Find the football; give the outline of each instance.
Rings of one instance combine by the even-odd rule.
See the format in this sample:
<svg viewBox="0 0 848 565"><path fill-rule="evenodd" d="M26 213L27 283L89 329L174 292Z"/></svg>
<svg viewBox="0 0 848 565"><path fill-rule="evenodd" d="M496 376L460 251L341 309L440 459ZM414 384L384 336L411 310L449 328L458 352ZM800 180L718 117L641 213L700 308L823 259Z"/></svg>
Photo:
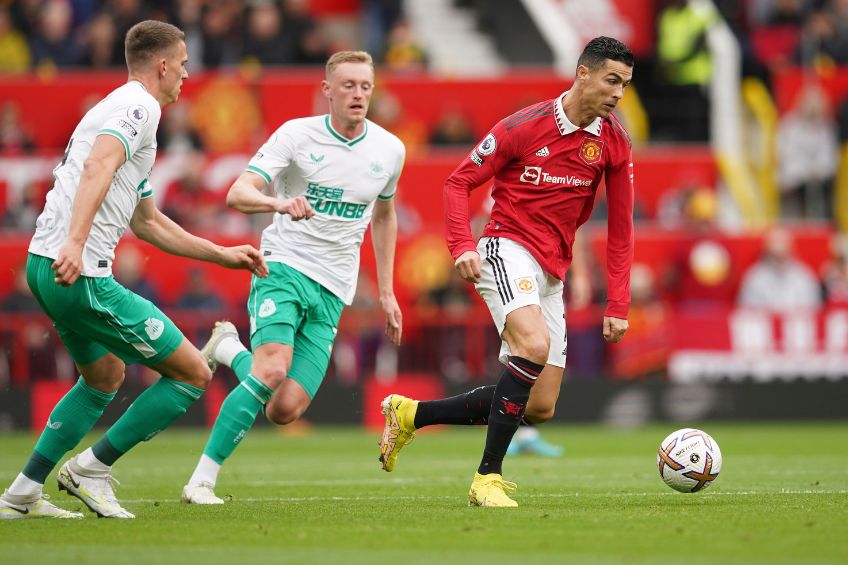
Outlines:
<svg viewBox="0 0 848 565"><path fill-rule="evenodd" d="M668 435L662 442L657 452L657 465L660 476L667 485L675 490L688 493L702 490L710 485L718 477L722 464L722 455L718 444L710 435L703 431L691 428L682 428Z"/></svg>

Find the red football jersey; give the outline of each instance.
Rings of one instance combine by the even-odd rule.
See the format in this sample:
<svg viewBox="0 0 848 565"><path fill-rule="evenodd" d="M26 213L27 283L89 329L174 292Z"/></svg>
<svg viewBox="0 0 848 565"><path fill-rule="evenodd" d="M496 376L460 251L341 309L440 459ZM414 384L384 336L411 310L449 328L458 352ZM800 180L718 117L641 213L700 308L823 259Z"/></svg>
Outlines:
<svg viewBox="0 0 848 565"><path fill-rule="evenodd" d="M527 107L499 122L447 179L444 190L447 242L454 259L466 251L476 251L470 227L468 199L471 190L494 177L492 195L494 202L490 220L483 232L484 236L508 238L524 245L548 273L563 280L572 258L572 248L577 228L589 219L598 185L605 174L608 206L608 236L607 259L608 281L606 315L626 319L630 298L630 271L633 259L633 166L629 137L621 124L614 116L604 119L598 118L582 130L567 120L560 97Z"/></svg>

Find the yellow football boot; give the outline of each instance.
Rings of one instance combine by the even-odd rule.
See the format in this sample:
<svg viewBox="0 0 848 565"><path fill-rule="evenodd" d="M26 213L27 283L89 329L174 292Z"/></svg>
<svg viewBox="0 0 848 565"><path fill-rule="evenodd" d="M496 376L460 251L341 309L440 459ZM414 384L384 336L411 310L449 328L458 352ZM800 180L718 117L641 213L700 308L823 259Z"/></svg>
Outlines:
<svg viewBox="0 0 848 565"><path fill-rule="evenodd" d="M494 473L483 475L476 473L469 492L469 506L492 507L517 507L518 503L509 497L505 492L512 492L517 489L517 485L512 482L504 480L500 474Z"/></svg>
<svg viewBox="0 0 848 565"><path fill-rule="evenodd" d="M381 404L382 412L385 416L386 421L382 437L379 444L381 453L379 459L385 471L390 472L394 469L398 454L402 447L411 442L415 436L414 420L418 405L418 401L397 394L393 394L386 397Z"/></svg>

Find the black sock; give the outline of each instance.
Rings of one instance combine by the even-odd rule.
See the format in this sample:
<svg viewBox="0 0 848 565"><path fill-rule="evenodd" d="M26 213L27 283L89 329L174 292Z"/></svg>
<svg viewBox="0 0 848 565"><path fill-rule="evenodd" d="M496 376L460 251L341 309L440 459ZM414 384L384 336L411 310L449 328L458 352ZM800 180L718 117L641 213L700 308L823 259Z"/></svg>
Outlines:
<svg viewBox="0 0 848 565"><path fill-rule="evenodd" d="M482 460L477 473L483 474L496 473L501 474L503 460L510 442L523 417L530 391L536 379L544 366L516 356L510 356L496 386L490 412L485 448Z"/></svg>
<svg viewBox="0 0 848 565"><path fill-rule="evenodd" d="M477 387L466 393L444 399L419 402L414 422L415 428L438 424L463 425L487 425L491 404L495 389L495 385Z"/></svg>

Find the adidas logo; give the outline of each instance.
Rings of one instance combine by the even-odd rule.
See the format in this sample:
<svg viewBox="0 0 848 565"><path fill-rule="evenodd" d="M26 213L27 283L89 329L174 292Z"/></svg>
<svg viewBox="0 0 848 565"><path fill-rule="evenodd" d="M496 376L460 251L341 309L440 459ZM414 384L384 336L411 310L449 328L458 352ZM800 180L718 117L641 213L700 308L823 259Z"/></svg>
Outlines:
<svg viewBox="0 0 848 565"><path fill-rule="evenodd" d="M535 152L535 155L541 157L545 157L549 156L550 152L547 146L546 146Z"/></svg>

